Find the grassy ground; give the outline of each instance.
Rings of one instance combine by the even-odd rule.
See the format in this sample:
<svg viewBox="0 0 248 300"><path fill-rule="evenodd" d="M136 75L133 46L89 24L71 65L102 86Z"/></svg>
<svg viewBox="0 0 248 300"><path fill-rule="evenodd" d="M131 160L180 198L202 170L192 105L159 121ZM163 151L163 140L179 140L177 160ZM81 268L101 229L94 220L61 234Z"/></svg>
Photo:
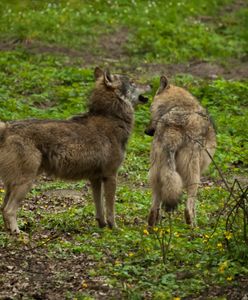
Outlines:
<svg viewBox="0 0 248 300"><path fill-rule="evenodd" d="M154 234L149 234L146 229L147 216L151 199L151 193L147 181L151 138L144 135L144 130L149 120L149 105L140 107L136 113L136 126L129 144L127 156L120 170L117 194L117 230L98 229L94 220L94 210L88 182L66 183L43 177L38 179L19 213L20 228L28 234L15 238L6 234L0 217L0 287L0 298L6 299L133 299L240 299L248 293L247 219L247 196L242 200L240 196L247 186L248 146L247 139L248 51L248 9L244 1L213 0L209 1L130 1L68 1L1 1L0 9L0 120L31 118L65 118L85 110L88 96L93 86L93 70L96 65L107 66L114 71L124 72L142 81L150 81L154 87L150 100L158 85L160 73L170 75L171 81L190 90L208 109L215 121L218 133L218 147L215 159L223 178L213 164L203 178L198 201L198 227L191 229L184 224L183 215L184 197L178 211L173 214L170 222L166 214ZM225 183L230 187L236 181L231 198ZM0 193L1 199L5 191L1 189Z"/></svg>

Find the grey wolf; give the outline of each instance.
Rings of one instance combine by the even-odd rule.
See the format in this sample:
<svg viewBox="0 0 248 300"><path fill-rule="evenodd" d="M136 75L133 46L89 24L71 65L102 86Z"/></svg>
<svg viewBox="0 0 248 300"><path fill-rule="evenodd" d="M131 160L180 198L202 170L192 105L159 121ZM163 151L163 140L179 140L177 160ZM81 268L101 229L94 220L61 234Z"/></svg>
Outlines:
<svg viewBox="0 0 248 300"><path fill-rule="evenodd" d="M149 174L153 200L148 219L148 224L153 227L159 219L159 211L162 205L167 211L173 210L177 206L184 187L188 195L185 211L185 217L187 224L195 225L196 214L195 203L201 175L211 162L211 158L214 154L216 147L216 135L213 125L207 112L199 103L196 98L183 88L169 84L168 80L164 75L160 79L160 86L154 98L151 108L151 121L145 132L149 135L154 136L151 152L151 166Z"/></svg>
<svg viewBox="0 0 248 300"><path fill-rule="evenodd" d="M0 177L4 184L6 192L2 207L2 211L5 227L12 233L19 233L16 216L17 210L26 194L31 188L34 178L42 172L66 180L73 180L88 179L92 187L96 213L96 218L100 227L108 226L115 227L115 214L114 210L117 172L124 158L125 150L134 122L134 106L139 103L145 103L148 99L141 95L151 88L147 85L137 85L129 77L115 74L96 68L94 74L96 82L89 103L88 113L76 116L68 120L28 120L8 122L0 122ZM103 196L105 196L105 206Z"/></svg>

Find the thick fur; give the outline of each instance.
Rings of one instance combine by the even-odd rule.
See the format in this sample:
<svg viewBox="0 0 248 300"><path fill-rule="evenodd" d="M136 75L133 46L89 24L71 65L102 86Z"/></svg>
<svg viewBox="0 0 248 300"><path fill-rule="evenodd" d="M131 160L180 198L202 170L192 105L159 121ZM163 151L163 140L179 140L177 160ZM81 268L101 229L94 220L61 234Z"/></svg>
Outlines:
<svg viewBox="0 0 248 300"><path fill-rule="evenodd" d="M66 180L72 180L89 179L91 183L96 210L96 218L101 228L106 225L103 197L103 189L105 194L107 223L111 227L115 226L114 208L117 172L124 158L125 148L133 126L134 118L133 106L140 101L144 102L147 100L139 94L148 91L148 86L136 85L125 76L113 75L96 67L95 73L96 83L89 102L89 109L87 113L73 117L69 120L31 120L17 121L6 123L0 122L0 176L4 184L6 193L2 207L3 217L6 229L14 233L19 233L16 217L17 210L30 188L35 177L42 172Z"/></svg>
<svg viewBox="0 0 248 300"><path fill-rule="evenodd" d="M168 211L175 209L178 204L184 187L188 195L185 213L185 219L188 224L194 225L196 212L195 209L195 202L201 174L208 166L215 151L216 145L216 138L215 131L207 112L189 92L182 88L175 86L169 84L167 78L162 76L160 82L160 86L154 98L151 108L152 119L148 127L145 132L149 135L154 135L151 152L151 166L149 174L153 197L153 202L150 211L148 222L150 226L154 226L158 220L160 207L162 206Z"/></svg>

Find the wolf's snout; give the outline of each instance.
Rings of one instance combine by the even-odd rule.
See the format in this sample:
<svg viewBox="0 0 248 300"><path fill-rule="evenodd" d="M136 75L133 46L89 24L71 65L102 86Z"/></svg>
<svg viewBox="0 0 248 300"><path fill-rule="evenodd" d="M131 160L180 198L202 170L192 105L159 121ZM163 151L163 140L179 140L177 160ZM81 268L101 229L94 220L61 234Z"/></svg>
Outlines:
<svg viewBox="0 0 248 300"><path fill-rule="evenodd" d="M143 103L147 103L148 102L148 98L143 96L144 95L139 95L139 101Z"/></svg>
<svg viewBox="0 0 248 300"><path fill-rule="evenodd" d="M144 132L145 132L145 134L150 136L154 136L155 130L154 128L146 128Z"/></svg>

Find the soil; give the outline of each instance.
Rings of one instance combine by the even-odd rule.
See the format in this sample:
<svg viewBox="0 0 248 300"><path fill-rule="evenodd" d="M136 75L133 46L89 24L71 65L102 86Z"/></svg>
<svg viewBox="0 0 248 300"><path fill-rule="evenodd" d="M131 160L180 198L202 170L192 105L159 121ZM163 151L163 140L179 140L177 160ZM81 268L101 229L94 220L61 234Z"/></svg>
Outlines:
<svg viewBox="0 0 248 300"><path fill-rule="evenodd" d="M218 62L209 62L198 60L194 60L188 63L169 64L157 63L145 63L141 65L131 65L127 63L128 59L124 46L127 41L128 33L126 29L122 29L114 34L109 34L100 38L100 44L102 56L100 59L96 53L83 50L77 50L59 46L57 45L50 45L36 41L0 41L0 51L6 51L13 50L17 48L21 48L28 52L33 54L40 53L59 54L67 56L71 59L71 64L74 60L83 59L82 65L85 67L91 67L97 65L110 64L114 67L120 68L118 65L120 60L122 61L124 67L121 67L122 71L138 75L142 72L148 78L164 74L169 77L180 74L187 74L205 79L215 79L219 77L227 79L234 79L239 80L248 78L248 60L242 61L235 59L229 59L224 65Z"/></svg>
<svg viewBox="0 0 248 300"><path fill-rule="evenodd" d="M184 300L197 300L216 299L237 300L248 300L248 278L246 277L238 276L235 281L235 285L232 285L224 287L216 286L212 286L205 290L201 295L197 296L194 295L184 298Z"/></svg>
<svg viewBox="0 0 248 300"><path fill-rule="evenodd" d="M94 280L90 279L87 275L95 266L95 262L83 254L72 254L63 257L63 253L58 257L51 257L44 247L33 247L19 245L11 249L10 247L0 250L0 272L2 275L0 278L0 299L40 299L44 300L47 299L52 300L60 298L65 299L66 294L71 298L69 293L86 292L94 297L94 299L108 299L112 297L119 300L119 292L112 289L109 285L104 282L104 278L94 276ZM67 239L60 234L59 239ZM51 240L58 237L50 235ZM87 283L87 286L82 285Z"/></svg>
<svg viewBox="0 0 248 300"><path fill-rule="evenodd" d="M248 62L241 62L237 60L232 59L224 66L216 62L208 62L196 60L185 64L144 64L140 67L142 67L142 71L146 73L146 77L148 78L152 76L159 76L163 74L169 77L180 74L186 74L205 79L216 79L220 77L227 79L234 79L239 80L248 78Z"/></svg>
<svg viewBox="0 0 248 300"><path fill-rule="evenodd" d="M10 300L15 299L23 299L52 300L61 298L64 299L67 294L70 299L70 292L74 296L77 292L90 294L94 299L124 299L119 291L107 284L103 276L88 277L89 271L97 267L97 262L94 261L84 253L74 254L65 250L47 251L53 244L52 242L57 239L73 242L73 237L70 232L66 233L58 232L54 229L39 229L31 235L33 236L24 235L18 238L13 236L10 240L7 247L0 248L0 299ZM89 185L85 184L81 191L68 189L54 189L41 192L39 196L33 197L31 194L25 201L22 208L27 211L31 211L35 210L37 216L36 221L39 222L40 216L39 212L43 210L47 212L56 213L64 211L71 207L87 205L86 197L89 193ZM217 286L211 286L199 295L192 295L184 300L194 299L197 300L212 299L216 297L224 297L229 300L248 300L248 277L237 276L231 285L223 287ZM36 183L38 188L41 182L51 181L44 176L40 178ZM203 178L204 184L208 184L207 178ZM91 238L95 238L99 234L93 233ZM25 230L28 231L28 224Z"/></svg>
<svg viewBox="0 0 248 300"><path fill-rule="evenodd" d="M122 59L127 55L126 51L125 50L125 45L128 41L129 30L128 29L124 27L125 28L121 28L117 31L115 33L107 34L101 37L99 41L100 48L103 53L104 56L107 61L111 60L116 61Z"/></svg>
<svg viewBox="0 0 248 300"><path fill-rule="evenodd" d="M44 299L52 300L61 298L65 299L66 294L70 300L70 293L74 295L78 292L82 293L86 292L96 299L109 299L110 296L114 299L120 299L120 292L115 290L106 283L104 277L96 276L93 279L88 276L90 270L94 270L96 263L91 258L82 253L68 253L64 250L48 251L47 249L52 246L52 242L58 239L72 242L74 237L69 233L58 232L54 229L38 229L30 236L24 232L20 237L12 236L7 247L0 247L0 299L10 300L11 299ZM85 195L90 193L88 184L85 184L81 191L66 189L58 189L48 190L35 197L29 195L23 204L23 209L27 211L36 211L36 222L40 221L40 212L43 211L54 213L58 213L67 210L71 207L81 207L86 205ZM37 187L43 182L52 180L44 176L36 180ZM29 232L29 224L27 224L23 230ZM97 237L98 233L93 233L92 238ZM85 288L84 284L88 285Z"/></svg>

